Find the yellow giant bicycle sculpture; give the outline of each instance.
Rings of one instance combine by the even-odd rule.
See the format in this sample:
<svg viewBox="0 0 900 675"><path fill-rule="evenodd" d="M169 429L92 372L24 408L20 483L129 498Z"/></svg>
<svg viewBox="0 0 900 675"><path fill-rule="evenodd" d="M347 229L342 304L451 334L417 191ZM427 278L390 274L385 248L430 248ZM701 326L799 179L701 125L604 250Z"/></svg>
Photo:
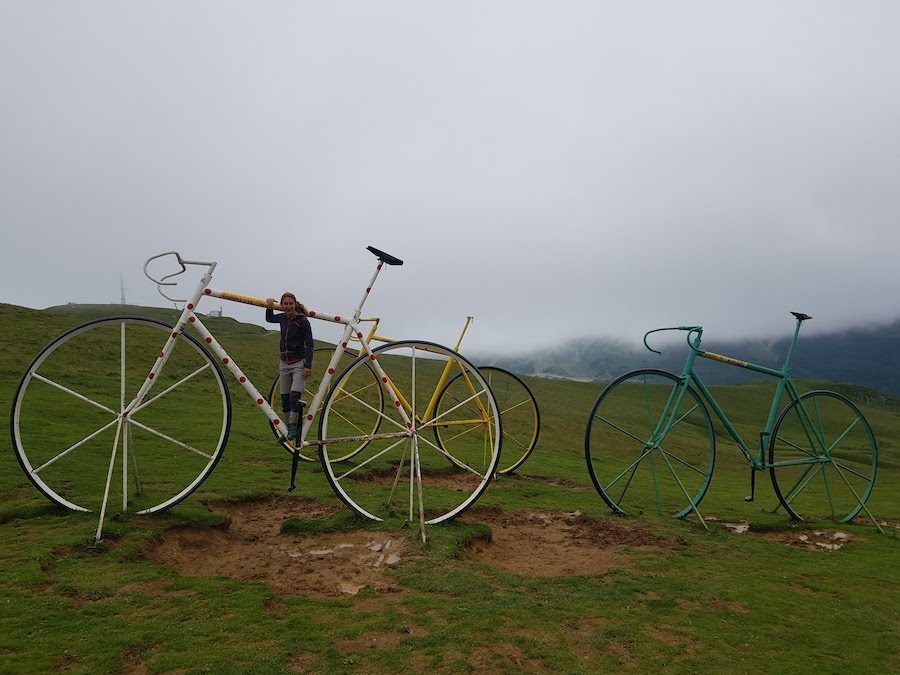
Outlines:
<svg viewBox="0 0 900 675"><path fill-rule="evenodd" d="M502 435L502 453L498 473L509 474L519 469L530 456L536 447L540 431L540 411L534 394L522 379L510 371L494 366L477 366L493 391L500 408ZM471 397L471 385L451 360L447 360L432 392L426 408L419 416L421 422L430 420ZM463 413L447 423L434 425L435 440L443 449L449 449L460 436L484 434L490 420L490 414L476 398L462 406ZM318 387L321 377L321 364L333 351L333 347L316 348L312 375L307 384L314 392ZM392 338L378 334L380 317L360 318L361 323L372 323L365 342L390 344L397 341ZM381 391L375 371L363 369L356 386L362 391ZM363 441L335 457L331 461L346 461L364 449L368 442ZM373 415L370 428L357 428L360 435L377 433L381 418ZM345 354L339 366L339 372L352 364L355 358L365 354L361 345L356 356ZM474 317L468 316L454 347L454 351L458 351ZM274 406L280 398L277 376L269 391L269 401ZM318 461L318 457L304 449L300 453L300 458L309 461ZM413 407L401 394L401 404L409 415ZM286 441L281 441L286 450L293 453L295 449ZM378 409L383 410L384 400L381 396L378 401ZM276 438L282 435L275 427L270 425Z"/></svg>

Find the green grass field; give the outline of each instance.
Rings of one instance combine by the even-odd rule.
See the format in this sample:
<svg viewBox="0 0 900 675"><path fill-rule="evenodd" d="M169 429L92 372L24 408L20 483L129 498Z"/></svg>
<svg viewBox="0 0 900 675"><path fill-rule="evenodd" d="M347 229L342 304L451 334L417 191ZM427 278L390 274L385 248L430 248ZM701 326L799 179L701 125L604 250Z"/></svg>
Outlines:
<svg viewBox="0 0 900 675"><path fill-rule="evenodd" d="M309 518L270 516L278 542L339 541L341 537L388 537L403 545L402 560L354 595L325 597L268 583L266 573L224 576L211 558L207 573L182 574L149 555L177 534L200 550L229 531L229 515L206 504L224 499L259 504L267 496L286 496L290 460L244 393L233 385L234 420L224 458L196 493L166 513L135 518L113 502L101 544L92 544L98 515L66 512L50 504L28 481L15 459L8 431L0 442L0 672L251 672L315 671L322 672L467 671L592 672L597 671L900 672L900 399L852 386L802 382L804 390L825 385L843 392L862 407L879 441L879 474L868 508L886 524L884 536L863 516L850 525L820 522L795 525L780 511L767 474L758 476L756 502L747 504L750 469L735 447L720 434L715 474L700 511L714 518L707 533L694 517L683 521L649 515L624 519L612 516L588 479L583 450L585 422L602 385L527 379L540 404L543 423L538 448L516 476L500 477L462 521L430 528L427 545L416 541L417 530L396 522L374 525L351 516L333 496L318 465L303 464L298 479L297 504L321 503L322 514ZM0 304L0 406L8 412L21 375L35 354L64 329L120 308L91 306L46 313ZM267 391L274 371L278 335L228 319L210 319L208 325L258 386ZM532 523L534 564L608 569L585 574L537 575L473 553L501 545L501 526L515 533L515 523ZM756 438L765 421L772 385L712 388L746 440ZM819 551L785 544L816 531L849 533L851 540L841 550ZM59 421L62 435L84 420L44 411L48 422ZM70 377L89 380L92 365L73 358ZM722 523L749 522L749 533L737 535ZM291 579L294 585L314 584L311 574ZM173 313L154 309L154 316L172 321ZM607 543L597 532L616 533ZM98 490L83 497L97 501Z"/></svg>

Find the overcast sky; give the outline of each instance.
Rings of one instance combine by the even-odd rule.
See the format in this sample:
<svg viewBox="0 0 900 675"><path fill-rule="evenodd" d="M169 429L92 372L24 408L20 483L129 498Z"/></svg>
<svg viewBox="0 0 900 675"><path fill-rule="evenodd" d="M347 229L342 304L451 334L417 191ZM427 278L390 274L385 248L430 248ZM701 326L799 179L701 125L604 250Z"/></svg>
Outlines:
<svg viewBox="0 0 900 675"><path fill-rule="evenodd" d="M477 317L464 343L468 350L528 349L579 336L610 335L637 342L645 330L664 325L703 323L707 337L782 335L792 328L789 309L814 315L810 329L826 332L900 316L900 2L521 2L44 2L4 0L0 7L0 301L39 308L64 302L118 302L122 278L129 303L163 304L141 272L144 259L165 249L219 262L213 287L265 297L291 288L312 308L346 315L358 299L372 271L371 244L407 261L382 273L366 310L384 318L384 333L452 343L467 314ZM260 321L262 310L226 304L225 315ZM316 323L316 337L331 338L333 331Z"/></svg>

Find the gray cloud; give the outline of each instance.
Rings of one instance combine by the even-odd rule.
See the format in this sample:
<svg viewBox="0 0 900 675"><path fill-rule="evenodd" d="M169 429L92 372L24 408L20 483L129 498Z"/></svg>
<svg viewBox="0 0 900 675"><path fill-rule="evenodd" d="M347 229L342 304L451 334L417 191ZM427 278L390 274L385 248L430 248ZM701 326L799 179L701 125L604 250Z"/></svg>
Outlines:
<svg viewBox="0 0 900 675"><path fill-rule="evenodd" d="M132 302L155 303L154 287L139 274L143 259L165 249L220 261L215 286L263 296L292 287L313 307L346 314L369 277L371 243L408 261L404 268L385 271L367 309L384 316L388 333L452 342L467 313L478 317L465 343L473 349L521 349L582 335L613 335L633 341L652 326L703 322L711 336L784 334L791 329L789 309L812 313L818 331L893 318L897 315L900 146L900 48L894 36L900 13L895 3L548 3L152 3L6 3L0 6L0 222L0 300L29 306L117 300L121 274ZM225 314L258 321L258 310L228 306Z"/></svg>

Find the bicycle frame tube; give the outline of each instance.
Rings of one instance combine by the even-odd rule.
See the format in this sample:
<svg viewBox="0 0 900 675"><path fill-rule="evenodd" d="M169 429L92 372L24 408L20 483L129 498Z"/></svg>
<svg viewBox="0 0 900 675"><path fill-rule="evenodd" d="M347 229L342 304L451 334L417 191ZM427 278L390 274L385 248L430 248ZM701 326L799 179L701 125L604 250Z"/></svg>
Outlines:
<svg viewBox="0 0 900 675"><path fill-rule="evenodd" d="M204 293L216 266L216 262L182 261L179 256L179 261L188 264L203 266L207 268L194 292L187 301L184 308L169 337L135 397L123 412L125 418L134 411L138 409L152 386L156 377L165 365L180 335L188 323L196 323L196 318L193 311Z"/></svg>
<svg viewBox="0 0 900 675"><path fill-rule="evenodd" d="M255 386L206 327L195 312L200 300L206 296L262 307L270 307L264 299L214 289L208 286L217 263L182 260L179 255L179 263L208 267L194 292L187 301L178 320L138 393L123 413L125 417L140 409L157 376L166 364L179 337L187 325L192 325L203 338L207 347L222 363L275 427L283 429L283 422ZM351 318L309 310L308 317L345 325L341 339L334 352L310 407L310 411L316 411L327 391L338 362L346 349L352 334L361 341L362 349L372 360L372 366L396 406L401 407L399 394L381 367L359 328L359 316L384 263L379 262ZM400 413L407 430L398 433L378 434L370 438L390 438L409 435L412 424L402 407ZM315 416L315 412L308 412L303 421L301 437L302 446L317 444L305 440ZM280 309L280 305L276 303L274 308ZM329 442L340 442L340 438Z"/></svg>
<svg viewBox="0 0 900 675"><path fill-rule="evenodd" d="M416 417L421 421L426 422L430 420L436 408L440 394L448 380L453 368L454 360L449 360L446 364L424 412ZM392 343L396 341L392 338L377 335L377 329L380 322L380 317L360 319L361 322L375 322L365 340L369 342L376 341L384 343ZM463 339L474 317L468 316L465 324L453 350L458 352ZM412 414L412 405L398 390L397 395L403 407L407 413ZM477 391L463 370L467 386L472 394ZM488 415L480 400L476 399L476 403L482 415ZM363 342L362 337L351 337L352 340ZM359 355L366 353L361 345ZM456 424L464 424L467 422L462 420Z"/></svg>
<svg viewBox="0 0 900 675"><path fill-rule="evenodd" d="M790 365L798 337L801 322L798 320L782 370L778 370L712 352L699 349L700 335L688 343L691 349L682 374L684 385L678 399L679 404L687 387L693 384L705 402L712 410L741 451L756 470L768 468L765 458L765 439L770 437L781 409L781 404L785 393L792 402L801 396L790 378ZM758 456L754 458L747 443L743 440L726 414L702 380L692 369L697 356L736 367L740 367L778 379L766 424L759 443ZM665 427L666 434L671 427L671 419ZM673 409L678 410L678 405Z"/></svg>
<svg viewBox="0 0 900 675"><path fill-rule="evenodd" d="M313 310L307 310L307 316L312 319L344 324L345 328L323 376L318 389L303 420L300 436L301 447L319 444L306 440L317 410L326 394L339 362L347 348L352 336L361 343L360 354L366 354L371 360L371 365L382 384L384 389L396 406L401 408L400 415L407 429L398 433L376 434L370 438L390 438L409 435L412 423L400 401L401 396L379 363L359 325L362 309L383 266L383 262L379 262L351 318L343 317ZM276 427L281 429L281 420L264 398L221 348L216 341L207 339L207 344L217 346L221 353L216 353L228 367L242 386ZM262 307L269 307L266 301L259 298L204 287L201 295ZM332 443L338 442L342 439L330 439ZM280 309L280 305L276 303L275 308ZM200 323L195 317L194 324ZM212 335L204 335L206 339Z"/></svg>
<svg viewBox="0 0 900 675"><path fill-rule="evenodd" d="M436 408L439 397L452 372L455 360L451 358L445 365L431 398L425 410L420 418L424 421L430 420ZM453 351L458 351L464 336L473 318L468 316L466 322L458 339ZM463 369L461 369L463 375L471 393L475 394L475 388ZM483 415L486 413L480 401L476 399L476 404Z"/></svg>

